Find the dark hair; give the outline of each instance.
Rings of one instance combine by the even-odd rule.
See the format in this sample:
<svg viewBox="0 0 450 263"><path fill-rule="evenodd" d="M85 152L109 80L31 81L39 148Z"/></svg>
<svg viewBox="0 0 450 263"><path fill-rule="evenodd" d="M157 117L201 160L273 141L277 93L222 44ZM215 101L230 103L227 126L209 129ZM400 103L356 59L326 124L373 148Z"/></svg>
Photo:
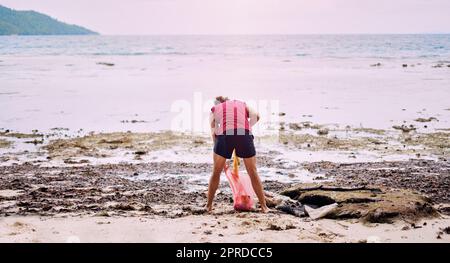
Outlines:
<svg viewBox="0 0 450 263"><path fill-rule="evenodd" d="M220 96L218 96L215 98L216 102L221 103L222 103L229 100L228 97Z"/></svg>

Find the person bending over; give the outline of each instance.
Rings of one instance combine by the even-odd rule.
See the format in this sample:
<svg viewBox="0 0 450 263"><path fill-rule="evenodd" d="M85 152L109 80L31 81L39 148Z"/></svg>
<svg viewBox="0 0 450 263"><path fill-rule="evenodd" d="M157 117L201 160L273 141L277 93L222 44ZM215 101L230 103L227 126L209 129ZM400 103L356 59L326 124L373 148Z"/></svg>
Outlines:
<svg viewBox="0 0 450 263"><path fill-rule="evenodd" d="M231 100L222 96L216 97L215 106L212 107L210 115L211 133L214 144L213 162L214 162L212 174L210 178L208 189L208 198L206 208L208 212L212 211L213 200L220 181L220 175L224 168L227 159L231 159L234 149L237 157L243 158L244 163L248 174L251 180L252 186L259 200L261 211L265 213L269 211L266 202L263 187L259 176L257 172L256 163L256 153L251 128L260 118L258 113L248 107L245 102L237 100Z"/></svg>

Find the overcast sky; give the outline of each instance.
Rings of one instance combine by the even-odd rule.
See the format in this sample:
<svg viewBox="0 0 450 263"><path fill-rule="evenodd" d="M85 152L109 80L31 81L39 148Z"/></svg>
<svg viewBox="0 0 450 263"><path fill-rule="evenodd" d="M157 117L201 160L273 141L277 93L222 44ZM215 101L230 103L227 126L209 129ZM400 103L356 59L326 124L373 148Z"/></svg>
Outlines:
<svg viewBox="0 0 450 263"><path fill-rule="evenodd" d="M333 34L346 33L450 33L450 0L125 0L0 0L0 4L12 8L22 10L35 10L49 15L62 21L87 27L103 34L270 34L314 34L329 33Z"/></svg>

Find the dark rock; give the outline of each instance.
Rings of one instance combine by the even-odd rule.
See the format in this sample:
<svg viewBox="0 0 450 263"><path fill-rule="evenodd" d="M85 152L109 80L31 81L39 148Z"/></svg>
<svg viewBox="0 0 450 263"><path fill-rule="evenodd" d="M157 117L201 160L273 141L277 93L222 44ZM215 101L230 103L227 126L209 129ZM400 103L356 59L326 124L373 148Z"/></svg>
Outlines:
<svg viewBox="0 0 450 263"><path fill-rule="evenodd" d="M111 67L115 65L114 63L104 62L97 62L97 65L102 65Z"/></svg>
<svg viewBox="0 0 450 263"><path fill-rule="evenodd" d="M321 128L323 129L319 129L317 132L318 135L327 135L329 132L329 130L325 128Z"/></svg>
<svg viewBox="0 0 450 263"><path fill-rule="evenodd" d="M282 227L272 223L268 226L267 230L280 231L284 229Z"/></svg>
<svg viewBox="0 0 450 263"><path fill-rule="evenodd" d="M450 234L450 226L443 229L443 231L444 233L449 234Z"/></svg>
<svg viewBox="0 0 450 263"><path fill-rule="evenodd" d="M312 205L318 207L319 207L336 203L336 201L332 198L328 196L322 195L316 195L314 194L310 195L300 196L297 200L303 204Z"/></svg>
<svg viewBox="0 0 450 263"><path fill-rule="evenodd" d="M405 133L409 133L408 132L416 130L416 128L414 126L410 125L409 127L405 125L400 125L402 126L396 125L394 125L393 128L399 130L400 130Z"/></svg>
<svg viewBox="0 0 450 263"><path fill-rule="evenodd" d="M434 120L434 121L438 121L438 119L434 117L431 117L427 118L418 118L414 120L417 122L430 122Z"/></svg>
<svg viewBox="0 0 450 263"><path fill-rule="evenodd" d="M302 126L300 124L296 123L290 123L289 126L290 129L295 130L301 130L302 128Z"/></svg>

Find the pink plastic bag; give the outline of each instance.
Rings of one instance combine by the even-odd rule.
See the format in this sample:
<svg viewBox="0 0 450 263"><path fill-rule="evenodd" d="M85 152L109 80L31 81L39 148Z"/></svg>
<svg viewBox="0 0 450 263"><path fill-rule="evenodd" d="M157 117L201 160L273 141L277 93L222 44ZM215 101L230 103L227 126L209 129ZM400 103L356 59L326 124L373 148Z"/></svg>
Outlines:
<svg viewBox="0 0 450 263"><path fill-rule="evenodd" d="M224 171L229 183L232 190L234 203L234 209L238 211L249 211L253 210L255 204L253 199L256 195L254 192L249 176L247 174L239 175L238 160L236 156L234 156L234 162L233 169L230 168L227 162L225 165Z"/></svg>

